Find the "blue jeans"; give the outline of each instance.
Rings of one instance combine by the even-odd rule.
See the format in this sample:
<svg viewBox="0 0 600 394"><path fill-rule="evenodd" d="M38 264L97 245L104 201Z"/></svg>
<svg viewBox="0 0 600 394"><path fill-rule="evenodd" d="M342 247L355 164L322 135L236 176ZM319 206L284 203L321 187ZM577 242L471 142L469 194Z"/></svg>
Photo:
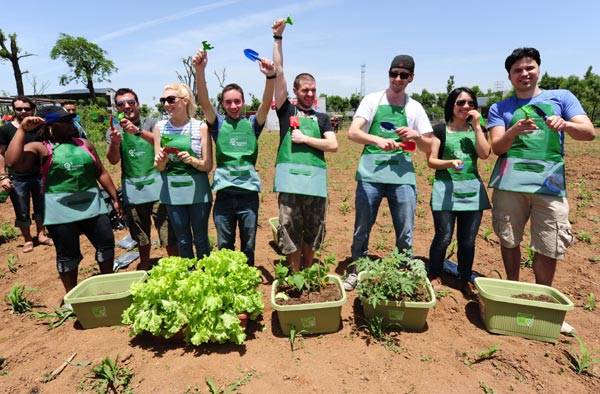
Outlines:
<svg viewBox="0 0 600 394"><path fill-rule="evenodd" d="M232 193L225 190L219 190L216 195L215 203L213 213L213 218L217 233L217 241L219 249L227 249L234 250L235 246L236 228L239 224L240 240L240 249L247 257L247 262L250 266L254 266L254 255L256 238L259 203L258 192L236 193Z"/></svg>
<svg viewBox="0 0 600 394"><path fill-rule="evenodd" d="M469 281L471 277L475 251L475 241L481 222L483 211L433 211L435 234L430 247L430 260L428 270L431 277L436 277L441 276L447 248L452 240L455 222L457 223L457 254L459 278L462 281Z"/></svg>
<svg viewBox="0 0 600 394"><path fill-rule="evenodd" d="M351 253L353 261L367 256L370 232L377 217L379 207L383 198L387 198L396 236L396 247L401 251L412 249L415 209L416 211L416 188L412 185L401 185L363 182L358 181L355 196L355 220L353 240L351 248Z"/></svg>
<svg viewBox="0 0 600 394"><path fill-rule="evenodd" d="M10 196L16 216L15 223L15 227L29 227L31 224L31 219L42 222L43 218L43 206L42 183L42 179L41 174L25 180L12 179L13 190L10 194ZM33 205L33 215L30 217L30 199Z"/></svg>
<svg viewBox="0 0 600 394"><path fill-rule="evenodd" d="M197 258L201 258L210 254L210 248L208 236L208 223L211 207L211 202L199 203L187 205L166 205L170 221L176 237L179 250L179 256L186 258L194 258L194 254L192 242L196 249Z"/></svg>

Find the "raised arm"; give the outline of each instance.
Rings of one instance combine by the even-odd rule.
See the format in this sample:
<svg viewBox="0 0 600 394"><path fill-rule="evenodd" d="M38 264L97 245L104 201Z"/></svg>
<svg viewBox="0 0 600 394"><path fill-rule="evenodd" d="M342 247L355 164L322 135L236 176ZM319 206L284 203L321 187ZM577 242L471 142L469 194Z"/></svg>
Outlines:
<svg viewBox="0 0 600 394"><path fill-rule="evenodd" d="M216 117L215 109L210 101L205 74L205 70L208 62L207 55L207 51L203 50L199 50L193 58L192 60L196 73L196 80L198 99L200 105L206 117L207 124L214 124Z"/></svg>
<svg viewBox="0 0 600 394"><path fill-rule="evenodd" d="M288 96L287 85L283 68L283 57L282 50L283 32L285 28L284 19L278 19L272 24L272 29L274 37L273 56L273 63L274 61L277 76L275 80L274 93L276 108L280 109Z"/></svg>
<svg viewBox="0 0 600 394"><path fill-rule="evenodd" d="M39 117L26 117L21 123L6 150L4 156L6 166L10 167L18 171L22 171L37 165L40 163L40 157L44 152L42 151L43 145L38 142L33 142L26 145L25 140L26 132L32 131L36 128L44 123L43 119Z"/></svg>
<svg viewBox="0 0 600 394"><path fill-rule="evenodd" d="M266 76L266 80L261 103L257 111L256 118L259 125L264 125L270 108L274 90L276 76L275 65L271 60L263 59L257 63L259 63L259 70Z"/></svg>

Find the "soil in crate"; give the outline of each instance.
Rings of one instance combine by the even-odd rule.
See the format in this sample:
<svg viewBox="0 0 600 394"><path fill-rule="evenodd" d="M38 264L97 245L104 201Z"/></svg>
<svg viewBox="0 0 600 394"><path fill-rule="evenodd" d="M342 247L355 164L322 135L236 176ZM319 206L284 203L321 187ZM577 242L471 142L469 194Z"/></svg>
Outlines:
<svg viewBox="0 0 600 394"><path fill-rule="evenodd" d="M313 291L309 292L305 290L299 292L296 287L284 285L277 288L278 293L284 292L288 298L287 300L277 298L277 305L291 305L304 304L317 303L341 300L342 296L340 289L335 283L329 283L317 291Z"/></svg>
<svg viewBox="0 0 600 394"><path fill-rule="evenodd" d="M559 302L552 297L548 295L543 294L537 295L535 295L527 293L523 293L521 294L515 294L511 296L511 298L526 299L524 300L538 301L558 304Z"/></svg>

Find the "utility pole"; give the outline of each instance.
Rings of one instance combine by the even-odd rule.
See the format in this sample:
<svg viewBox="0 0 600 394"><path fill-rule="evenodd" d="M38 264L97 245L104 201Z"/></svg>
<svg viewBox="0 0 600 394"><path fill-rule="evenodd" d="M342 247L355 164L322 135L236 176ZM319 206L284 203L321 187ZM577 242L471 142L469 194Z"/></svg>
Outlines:
<svg viewBox="0 0 600 394"><path fill-rule="evenodd" d="M365 95L365 71L366 65L361 65L361 97L364 97Z"/></svg>

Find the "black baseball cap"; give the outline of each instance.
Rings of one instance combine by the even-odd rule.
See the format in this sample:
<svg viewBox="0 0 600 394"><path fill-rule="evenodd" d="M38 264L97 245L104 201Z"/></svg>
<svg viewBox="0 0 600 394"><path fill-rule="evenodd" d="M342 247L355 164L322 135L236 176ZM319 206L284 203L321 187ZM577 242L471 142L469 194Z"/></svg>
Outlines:
<svg viewBox="0 0 600 394"><path fill-rule="evenodd" d="M77 115L68 112L60 106L53 105L49 106L37 107L36 115L43 118L49 124L58 122L67 123L73 123L73 118Z"/></svg>
<svg viewBox="0 0 600 394"><path fill-rule="evenodd" d="M414 69L415 65L414 60L411 56L407 55L397 55L392 61L390 66L390 70L397 67L406 69L410 71L412 73L414 73Z"/></svg>

